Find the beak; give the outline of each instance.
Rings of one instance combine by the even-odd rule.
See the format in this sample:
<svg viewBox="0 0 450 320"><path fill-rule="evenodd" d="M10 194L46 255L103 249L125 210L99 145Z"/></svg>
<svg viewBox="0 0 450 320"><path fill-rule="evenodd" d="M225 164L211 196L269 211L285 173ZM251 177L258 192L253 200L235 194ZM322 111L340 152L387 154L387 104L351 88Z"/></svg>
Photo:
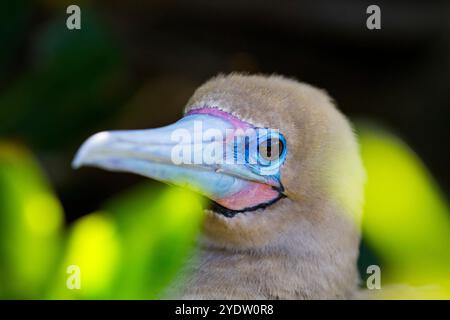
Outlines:
<svg viewBox="0 0 450 320"><path fill-rule="evenodd" d="M224 161L227 148L227 130L233 130L233 126L225 120L214 116L202 114L193 114L185 117L171 125L154 129L122 131L109 131L97 133L86 140L77 153L72 164L75 169L84 166L93 166L113 171L130 172L168 183L191 188L220 203L220 199L226 198L244 189L251 183L263 183L267 182L265 177L253 172L250 168L243 164L231 164ZM214 155L205 160L205 153Z"/></svg>

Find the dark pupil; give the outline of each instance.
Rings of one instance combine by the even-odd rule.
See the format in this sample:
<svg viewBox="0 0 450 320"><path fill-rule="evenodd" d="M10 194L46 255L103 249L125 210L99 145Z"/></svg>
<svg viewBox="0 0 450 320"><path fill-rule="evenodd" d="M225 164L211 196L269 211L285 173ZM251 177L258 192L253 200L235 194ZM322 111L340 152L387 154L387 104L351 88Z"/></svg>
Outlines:
<svg viewBox="0 0 450 320"><path fill-rule="evenodd" d="M265 140L260 146L261 149L262 147L264 151L263 152L265 158L274 160L276 159L272 159L272 143L273 145L275 150L276 150L275 146L278 146L278 157L280 157L283 151L284 147L283 143L281 141L277 139L273 139L273 140L269 138L270 139Z"/></svg>
<svg viewBox="0 0 450 320"><path fill-rule="evenodd" d="M268 139L267 142L267 155L270 159L271 157L271 143L272 139Z"/></svg>

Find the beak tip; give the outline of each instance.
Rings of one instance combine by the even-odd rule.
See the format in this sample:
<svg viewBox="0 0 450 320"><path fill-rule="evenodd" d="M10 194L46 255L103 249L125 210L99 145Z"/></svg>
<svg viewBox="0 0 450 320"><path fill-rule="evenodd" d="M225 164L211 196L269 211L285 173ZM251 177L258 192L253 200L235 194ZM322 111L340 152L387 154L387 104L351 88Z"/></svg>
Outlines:
<svg viewBox="0 0 450 320"><path fill-rule="evenodd" d="M110 136L110 133L106 132L101 132L96 134L95 134L87 139L81 146L78 150L71 164L73 169L77 169L86 164L89 158L92 151L106 142Z"/></svg>
<svg viewBox="0 0 450 320"><path fill-rule="evenodd" d="M81 147L77 152L73 160L72 161L71 166L73 170L79 169L82 165L83 167L84 161L84 154L82 151L81 153L82 149Z"/></svg>
<svg viewBox="0 0 450 320"><path fill-rule="evenodd" d="M72 162L71 165L72 169L77 170L75 169L79 169L82 165L82 162L79 160L77 156L76 156Z"/></svg>

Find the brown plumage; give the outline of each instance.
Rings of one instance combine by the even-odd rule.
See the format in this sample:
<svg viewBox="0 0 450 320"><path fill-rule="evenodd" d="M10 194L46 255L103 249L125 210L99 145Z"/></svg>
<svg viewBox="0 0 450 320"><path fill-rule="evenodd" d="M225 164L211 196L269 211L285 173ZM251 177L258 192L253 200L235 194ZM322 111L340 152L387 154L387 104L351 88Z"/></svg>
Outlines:
<svg viewBox="0 0 450 320"><path fill-rule="evenodd" d="M362 209L364 174L355 137L347 120L335 107L329 96L323 91L303 83L277 76L247 76L234 74L227 76L219 76L209 81L197 90L187 104L186 111L201 106L214 106L232 114L245 121L261 127L280 128L286 137L289 147L289 153L281 172L281 178L287 197L264 209L240 214L231 219L208 210L198 261L191 266L193 274L188 280L182 298L233 299L312 299L351 298L357 289L358 277L356 262L358 255L360 214Z"/></svg>
<svg viewBox="0 0 450 320"><path fill-rule="evenodd" d="M223 182L239 191L224 201L227 192L217 187L210 187L214 194L210 197L224 206L231 204L235 215L229 216L218 211L206 210L206 217L198 253L188 266L183 279L184 286L177 287L183 299L311 299L352 298L357 289L358 277L356 262L358 256L360 215L362 211L364 174L357 143L348 121L336 108L326 93L309 85L277 76L249 76L233 74L226 76L219 76L202 85L187 103L186 112L199 109L210 113L213 108L253 126L279 129L285 137L288 150L277 181L284 189L284 197L274 198L274 190L263 177L253 178L252 173L227 168L229 174L214 167L177 167L168 160L168 151L171 143L167 138L167 128L151 130L110 132L98 134L89 139L80 150L74 162L74 166L93 165L112 170L129 171L165 181L176 182L178 178L191 178L208 189L208 181ZM206 118L217 126L227 126L226 122L212 116ZM187 120L174 124L185 128L196 117L189 116ZM250 204L254 210L248 210Z"/></svg>

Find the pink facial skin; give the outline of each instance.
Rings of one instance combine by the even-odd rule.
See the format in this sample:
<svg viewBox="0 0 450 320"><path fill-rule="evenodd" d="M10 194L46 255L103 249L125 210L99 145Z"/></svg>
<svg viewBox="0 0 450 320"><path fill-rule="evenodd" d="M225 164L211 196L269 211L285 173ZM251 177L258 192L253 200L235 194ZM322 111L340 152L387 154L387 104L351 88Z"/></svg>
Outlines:
<svg viewBox="0 0 450 320"><path fill-rule="evenodd" d="M214 107L201 107L203 108L192 109L187 113L185 114L187 115L198 114L206 114L212 116L213 116L226 120L231 124L232 124L235 129L244 129L244 130L248 128L255 127L254 126L246 122L242 121L236 117L226 112Z"/></svg>
<svg viewBox="0 0 450 320"><path fill-rule="evenodd" d="M272 185L249 181L245 181L245 186L237 192L227 197L218 199L214 199L216 202L225 207L232 210L243 210L247 208L251 208L271 201L279 197L279 191L275 190ZM227 121L236 129L246 129L254 126L246 122L242 121L236 117L226 112L214 107L204 107L190 110L186 115L199 114L205 114L218 117Z"/></svg>
<svg viewBox="0 0 450 320"><path fill-rule="evenodd" d="M220 199L216 199L215 201L224 207L237 211L255 207L262 204L267 203L279 197L279 192L268 185L255 182L247 182L247 186L242 189L236 193L228 197Z"/></svg>

